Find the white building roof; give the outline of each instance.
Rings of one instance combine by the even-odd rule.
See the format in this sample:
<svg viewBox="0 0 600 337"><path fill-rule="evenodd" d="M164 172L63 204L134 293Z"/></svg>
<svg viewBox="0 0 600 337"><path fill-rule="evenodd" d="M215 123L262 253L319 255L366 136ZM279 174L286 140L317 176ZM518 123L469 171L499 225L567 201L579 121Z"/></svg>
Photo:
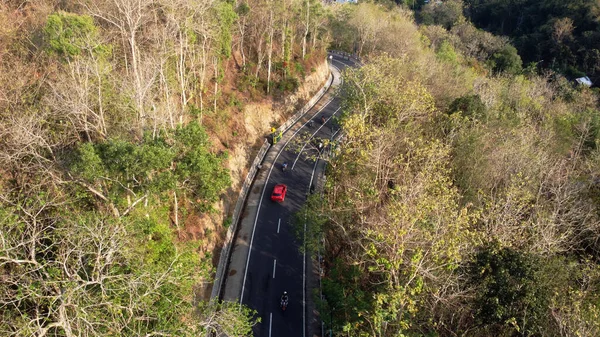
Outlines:
<svg viewBox="0 0 600 337"><path fill-rule="evenodd" d="M589 78L590 77L584 76L586 77L581 77L576 79L576 82L582 85L584 85L588 87L591 87L593 83L591 81Z"/></svg>

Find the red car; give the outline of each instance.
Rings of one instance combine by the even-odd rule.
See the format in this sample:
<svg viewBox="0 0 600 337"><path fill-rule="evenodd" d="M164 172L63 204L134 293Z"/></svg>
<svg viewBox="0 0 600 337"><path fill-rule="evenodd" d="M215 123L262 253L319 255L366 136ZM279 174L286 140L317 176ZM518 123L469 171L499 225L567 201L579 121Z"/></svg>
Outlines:
<svg viewBox="0 0 600 337"><path fill-rule="evenodd" d="M271 195L271 199L272 201L283 202L285 198L287 190L287 186L284 184L278 184L274 187L273 191Z"/></svg>

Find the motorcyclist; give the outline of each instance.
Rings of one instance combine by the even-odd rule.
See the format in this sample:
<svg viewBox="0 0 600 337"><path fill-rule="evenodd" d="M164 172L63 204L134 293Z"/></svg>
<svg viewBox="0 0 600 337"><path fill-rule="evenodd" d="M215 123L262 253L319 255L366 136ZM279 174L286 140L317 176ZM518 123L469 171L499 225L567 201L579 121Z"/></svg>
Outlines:
<svg viewBox="0 0 600 337"><path fill-rule="evenodd" d="M283 307L287 306L288 302L288 296L287 291L284 291L281 297L281 306Z"/></svg>
<svg viewBox="0 0 600 337"><path fill-rule="evenodd" d="M287 169L288 165L287 161L286 163L285 161L282 165L282 170L285 171Z"/></svg>

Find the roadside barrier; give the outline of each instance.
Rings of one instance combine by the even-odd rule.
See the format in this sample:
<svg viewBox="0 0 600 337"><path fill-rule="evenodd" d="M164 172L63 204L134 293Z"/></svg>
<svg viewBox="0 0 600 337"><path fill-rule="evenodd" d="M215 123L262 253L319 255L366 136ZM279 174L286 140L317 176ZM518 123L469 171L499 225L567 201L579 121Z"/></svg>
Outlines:
<svg viewBox="0 0 600 337"><path fill-rule="evenodd" d="M266 138L264 142L256 156L243 184L233 212L231 224L227 232L219 260L211 294L211 299L216 299L221 298L222 294L223 284L228 263L233 245L233 241L240 220L240 216L249 191L258 171L261 167L265 156L272 145ZM333 82L333 76L330 71L328 79L320 90L295 114L276 130L274 134L284 133L290 128L312 108L325 94Z"/></svg>
<svg viewBox="0 0 600 337"><path fill-rule="evenodd" d="M331 50L333 51L329 51L329 53L336 55L347 60L351 60L358 64L359 66L363 66L364 65L358 55L345 52L341 51Z"/></svg>

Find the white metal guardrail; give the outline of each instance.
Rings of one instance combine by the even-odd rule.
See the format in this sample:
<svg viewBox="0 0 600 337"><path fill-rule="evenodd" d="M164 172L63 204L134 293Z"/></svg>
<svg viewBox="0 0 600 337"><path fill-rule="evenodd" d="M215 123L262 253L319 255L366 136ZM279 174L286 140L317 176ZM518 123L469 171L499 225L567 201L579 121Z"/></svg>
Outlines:
<svg viewBox="0 0 600 337"><path fill-rule="evenodd" d="M329 51L329 53L336 55L347 60L351 60L358 64L359 66L363 66L363 64L360 58L356 54L346 53L348 52L339 51L331 50L333 51Z"/></svg>
<svg viewBox="0 0 600 337"><path fill-rule="evenodd" d="M251 186L263 160L268 150L272 146L266 138L263 144L256 156L243 184L232 215L232 220L227 232L219 260L211 294L211 299L215 299L220 298L223 286L227 266L233 245L233 239L235 235L240 218L241 213ZM312 108L323 96L329 88L333 82L333 76L330 72L327 80L322 88L295 114L276 130L275 134L284 133Z"/></svg>
<svg viewBox="0 0 600 337"><path fill-rule="evenodd" d="M232 215L232 220L227 232L219 261L211 294L211 299L216 299L220 296L227 264L231 250L233 241L240 215L250 187L267 152L271 145L266 138L264 142L256 156L243 184Z"/></svg>
<svg viewBox="0 0 600 337"><path fill-rule="evenodd" d="M316 104L329 88L333 81L333 76L330 72L328 79L326 83L319 91L316 95L311 98L308 103L282 125L276 130L274 134L284 133L292 126L303 116Z"/></svg>

